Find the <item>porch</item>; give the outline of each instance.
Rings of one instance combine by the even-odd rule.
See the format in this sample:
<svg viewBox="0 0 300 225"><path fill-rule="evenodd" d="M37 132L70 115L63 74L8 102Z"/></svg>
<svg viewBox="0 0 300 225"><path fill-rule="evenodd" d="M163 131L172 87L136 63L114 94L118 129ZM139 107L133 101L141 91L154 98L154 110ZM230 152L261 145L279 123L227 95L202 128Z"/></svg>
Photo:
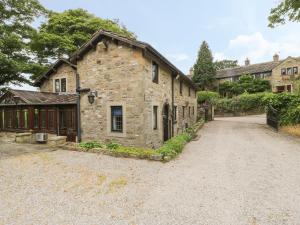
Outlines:
<svg viewBox="0 0 300 225"><path fill-rule="evenodd" d="M33 133L43 133L54 134L58 136L67 136L67 141L76 141L77 128L76 119L76 94L66 94L62 95L55 93L47 93L28 91L12 90L8 90L4 95L0 97L0 131L9 132L24 133L28 132Z"/></svg>

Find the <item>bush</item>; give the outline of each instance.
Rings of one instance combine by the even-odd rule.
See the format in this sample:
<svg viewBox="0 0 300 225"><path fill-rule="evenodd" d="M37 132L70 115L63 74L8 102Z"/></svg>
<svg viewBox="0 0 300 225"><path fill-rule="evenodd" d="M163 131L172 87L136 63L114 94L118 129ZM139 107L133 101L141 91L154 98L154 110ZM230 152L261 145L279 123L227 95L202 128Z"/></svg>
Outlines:
<svg viewBox="0 0 300 225"><path fill-rule="evenodd" d="M219 97L220 97L218 93L217 92L207 91L199 91L197 94L198 103L202 104L206 102L212 104L214 104Z"/></svg>
<svg viewBox="0 0 300 225"><path fill-rule="evenodd" d="M199 121L192 126L188 128L181 134L172 138L167 141L166 141L164 145L158 149L158 152L163 155L164 159L167 155L170 159L178 155L180 153L181 153L186 143L187 143L192 139L194 138L197 132L202 126L204 123L203 119Z"/></svg>
<svg viewBox="0 0 300 225"><path fill-rule="evenodd" d="M83 142L79 144L79 147L87 149L98 148L102 148L103 146L104 145L99 142L95 141L91 141L89 142Z"/></svg>
<svg viewBox="0 0 300 225"><path fill-rule="evenodd" d="M219 85L219 91L220 95L230 97L234 96L239 95L245 92L252 93L256 93L269 91L271 88L269 81L262 79L253 78L253 76L249 75L242 75L238 81L232 82L227 81Z"/></svg>
<svg viewBox="0 0 300 225"><path fill-rule="evenodd" d="M266 103L265 98L271 94L269 93L258 93L254 94L244 93L244 94L231 98L223 98L219 99L216 103L216 110L221 112L230 113L236 113L254 111L263 111Z"/></svg>
<svg viewBox="0 0 300 225"><path fill-rule="evenodd" d="M275 94L267 96L264 99L265 104L268 105L272 106L274 109L278 110L279 115L279 119L280 125L291 125L300 123L300 96L295 94L287 93L281 93L279 94Z"/></svg>
<svg viewBox="0 0 300 225"><path fill-rule="evenodd" d="M109 149L118 149L121 145L116 142L117 141L112 140L105 146Z"/></svg>

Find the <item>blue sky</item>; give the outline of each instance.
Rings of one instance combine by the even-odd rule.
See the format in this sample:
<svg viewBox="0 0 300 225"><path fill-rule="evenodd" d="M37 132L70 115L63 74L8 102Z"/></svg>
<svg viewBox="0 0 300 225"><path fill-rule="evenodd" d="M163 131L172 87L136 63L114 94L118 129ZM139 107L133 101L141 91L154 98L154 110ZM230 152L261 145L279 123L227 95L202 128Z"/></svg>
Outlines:
<svg viewBox="0 0 300 225"><path fill-rule="evenodd" d="M271 8L278 4L279 0L225 0L221 1L213 0L187 0L183 1L165 0L115 0L111 1L107 0L40 0L44 6L55 11L62 11L72 8L83 8L101 18L118 19L131 31L137 34L139 40L148 42L175 64L178 68L187 73L190 67L194 64L200 44L203 40L207 41L213 53L215 59L238 59L240 64L243 64L246 57L249 57L251 63L270 61L275 52L279 53L281 58L289 56L300 56L300 23L291 23L272 29L267 27L268 22L267 18Z"/></svg>

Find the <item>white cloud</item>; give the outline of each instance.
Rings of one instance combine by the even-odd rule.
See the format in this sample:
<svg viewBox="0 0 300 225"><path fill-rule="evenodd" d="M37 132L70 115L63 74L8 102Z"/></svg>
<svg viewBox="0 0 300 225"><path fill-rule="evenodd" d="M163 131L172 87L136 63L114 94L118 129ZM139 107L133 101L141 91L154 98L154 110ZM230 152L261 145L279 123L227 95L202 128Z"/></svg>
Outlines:
<svg viewBox="0 0 300 225"><path fill-rule="evenodd" d="M272 60L272 56L276 53L279 53L281 58L284 58L288 56L299 56L300 50L300 39L295 37L298 35L284 36L278 37L276 41L272 41L265 38L260 32L258 32L248 35L239 35L231 40L230 40L228 45L226 49L222 52L218 52L214 54L216 59L220 59L229 58L238 59L242 64L247 57L254 63Z"/></svg>
<svg viewBox="0 0 300 225"><path fill-rule="evenodd" d="M179 62L184 61L189 59L189 56L187 54L183 53L175 53L173 54L167 54L167 57L171 59L172 61Z"/></svg>

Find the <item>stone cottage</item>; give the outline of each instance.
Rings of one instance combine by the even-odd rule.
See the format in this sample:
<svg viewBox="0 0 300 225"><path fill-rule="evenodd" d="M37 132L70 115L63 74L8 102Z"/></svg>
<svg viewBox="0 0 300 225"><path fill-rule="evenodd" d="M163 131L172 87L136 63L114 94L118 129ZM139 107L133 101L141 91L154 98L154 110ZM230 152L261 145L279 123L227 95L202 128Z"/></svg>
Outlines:
<svg viewBox="0 0 300 225"><path fill-rule="evenodd" d="M245 59L245 65L233 68L225 69L217 71L217 79L220 84L226 81L234 81L238 80L241 75L245 74L249 74L256 78L260 78L264 79L269 80L271 85L272 91L276 93L283 92L292 92L299 88L297 82L300 77L299 71L300 65L300 57L288 57L282 60L279 59L279 55L275 54L272 61L255 64L251 64L249 59Z"/></svg>
<svg viewBox="0 0 300 225"><path fill-rule="evenodd" d="M41 92L29 93L11 90L0 98L0 105L1 121L0 126L2 130L32 130L38 132L48 132L51 122L52 131L58 135L70 136L70 140L76 137L77 141L99 140L104 142L113 139L124 145L137 146L156 148L162 145L164 141L178 134L191 125L196 122L197 101L196 96L197 89L194 83L185 75L149 44L121 36L111 32L100 30L68 60L60 59L42 76L34 84L39 87ZM32 101L32 95L37 97ZM51 101L47 99L48 94ZM16 105L15 99L19 101Z"/></svg>

